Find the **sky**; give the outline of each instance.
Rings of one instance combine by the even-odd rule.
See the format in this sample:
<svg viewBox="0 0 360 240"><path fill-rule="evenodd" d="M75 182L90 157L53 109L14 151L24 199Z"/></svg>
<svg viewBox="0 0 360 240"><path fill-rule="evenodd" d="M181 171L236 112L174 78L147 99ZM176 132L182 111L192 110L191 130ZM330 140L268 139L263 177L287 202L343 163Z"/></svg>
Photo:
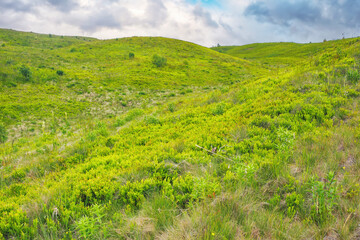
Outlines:
<svg viewBox="0 0 360 240"><path fill-rule="evenodd" d="M241 45L258 42L317 42L334 39L354 37L360 35L360 0L221 0L63 0L0 0L0 28L5 28L23 31L30 31L38 33L48 33L60 35L76 35L94 37L101 39L105 39L138 36L160 36L174 38L192 42L209 47L217 45Z"/></svg>

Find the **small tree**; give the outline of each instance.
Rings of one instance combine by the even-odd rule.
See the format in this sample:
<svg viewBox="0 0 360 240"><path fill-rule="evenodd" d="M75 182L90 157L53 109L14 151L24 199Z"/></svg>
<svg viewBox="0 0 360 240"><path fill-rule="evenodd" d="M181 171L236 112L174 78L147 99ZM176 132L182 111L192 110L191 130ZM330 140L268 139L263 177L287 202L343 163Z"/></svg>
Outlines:
<svg viewBox="0 0 360 240"><path fill-rule="evenodd" d="M4 143L7 139L7 135L8 135L4 125L1 123L0 124L0 143Z"/></svg>
<svg viewBox="0 0 360 240"><path fill-rule="evenodd" d="M30 80L32 75L30 70L29 67L28 67L24 65L22 65L19 70L20 74L24 77L25 81L29 81Z"/></svg>
<svg viewBox="0 0 360 240"><path fill-rule="evenodd" d="M155 54L154 56L153 54L153 61L152 61L154 65L156 65L158 67L162 67L166 65L167 61L168 60L164 57L158 56L160 55Z"/></svg>

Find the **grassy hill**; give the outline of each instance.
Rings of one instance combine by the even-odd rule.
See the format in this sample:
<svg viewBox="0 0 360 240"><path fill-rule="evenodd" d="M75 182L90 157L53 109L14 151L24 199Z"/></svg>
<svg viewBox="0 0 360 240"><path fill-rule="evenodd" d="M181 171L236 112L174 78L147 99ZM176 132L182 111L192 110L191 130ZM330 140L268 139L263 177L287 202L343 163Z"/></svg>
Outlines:
<svg viewBox="0 0 360 240"><path fill-rule="evenodd" d="M138 37L108 40L24 33L0 29L0 141L0 229L0 239L325 239L355 239L360 236L359 221L360 188L359 181L359 148L360 128L359 101L360 90L359 83L360 39L348 39L312 44L274 43L209 49L190 43L172 39Z"/></svg>

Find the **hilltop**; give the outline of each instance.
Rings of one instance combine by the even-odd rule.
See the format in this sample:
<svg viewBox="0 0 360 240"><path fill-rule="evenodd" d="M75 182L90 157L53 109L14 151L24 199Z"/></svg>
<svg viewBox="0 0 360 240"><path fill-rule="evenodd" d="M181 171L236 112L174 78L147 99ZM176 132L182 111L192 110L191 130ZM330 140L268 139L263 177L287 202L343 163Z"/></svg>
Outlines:
<svg viewBox="0 0 360 240"><path fill-rule="evenodd" d="M360 237L359 218L359 141L360 135L359 88L360 39L356 38L310 44L270 43L223 47L210 49L179 40L156 37L137 37L103 40L90 38L47 35L0 30L0 145L0 239L279 239L350 239Z"/></svg>

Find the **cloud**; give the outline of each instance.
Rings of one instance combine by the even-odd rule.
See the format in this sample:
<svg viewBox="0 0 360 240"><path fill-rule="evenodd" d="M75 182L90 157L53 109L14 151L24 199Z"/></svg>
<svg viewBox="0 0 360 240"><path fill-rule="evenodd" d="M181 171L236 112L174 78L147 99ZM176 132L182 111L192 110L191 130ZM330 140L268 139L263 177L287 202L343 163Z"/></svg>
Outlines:
<svg viewBox="0 0 360 240"><path fill-rule="evenodd" d="M271 1L265 2L261 1L255 2L251 4L247 7L245 11L245 15L248 16L252 15L256 17L258 21L263 22L268 22L279 25L290 26L292 22L297 21L309 23L316 23L321 17L321 13L319 7L312 3L315 1L292 1L280 0L278 1Z"/></svg>
<svg viewBox="0 0 360 240"><path fill-rule="evenodd" d="M121 25L119 21L111 14L102 12L103 11L99 11L99 12L92 13L88 15L83 16L79 19L77 20L79 28L87 32L92 33L104 27L111 28L117 28L121 29ZM127 14L126 9L120 14Z"/></svg>
<svg viewBox="0 0 360 240"><path fill-rule="evenodd" d="M48 3L57 9L61 11L68 12L72 10L72 9L76 9L78 6L77 2L76 2L72 0L47 0L47 4Z"/></svg>
<svg viewBox="0 0 360 240"><path fill-rule="evenodd" d="M212 19L212 15L207 11L206 11L199 5L198 5L194 8L193 13L197 20L201 20L202 21L208 26L213 28L217 28L219 25Z"/></svg>
<svg viewBox="0 0 360 240"><path fill-rule="evenodd" d="M297 1L291 0L279 0L277 1L256 1L247 6L244 12L245 16L254 16L260 23L269 23L286 27L292 27L296 25L303 25L310 26L314 29L323 28L327 30L333 28L333 30L340 27L347 28L351 28L358 27L360 22L360 1L350 0L331 0L327 1L317 0L301 0Z"/></svg>
<svg viewBox="0 0 360 240"><path fill-rule="evenodd" d="M16 12L28 12L34 6L34 2L30 1L16 0L4 0L0 1L0 8L2 11L3 12L9 10Z"/></svg>
<svg viewBox="0 0 360 240"><path fill-rule="evenodd" d="M160 36L176 38L193 42L207 46L219 44L224 45L237 45L255 42L286 41L306 42L311 41L321 41L325 38L329 39L340 38L344 32L346 37L359 35L360 27L360 1L350 0L277 0L271 1L261 0L164 0L53 0L0 0L0 11L2 15L0 19L0 27L26 31L64 35L84 35L104 39L131 36Z"/></svg>
<svg viewBox="0 0 360 240"><path fill-rule="evenodd" d="M147 5L145 12L144 25L147 25L153 27L158 27L165 23L167 20L168 14L167 9L163 3L162 0L148 0Z"/></svg>

